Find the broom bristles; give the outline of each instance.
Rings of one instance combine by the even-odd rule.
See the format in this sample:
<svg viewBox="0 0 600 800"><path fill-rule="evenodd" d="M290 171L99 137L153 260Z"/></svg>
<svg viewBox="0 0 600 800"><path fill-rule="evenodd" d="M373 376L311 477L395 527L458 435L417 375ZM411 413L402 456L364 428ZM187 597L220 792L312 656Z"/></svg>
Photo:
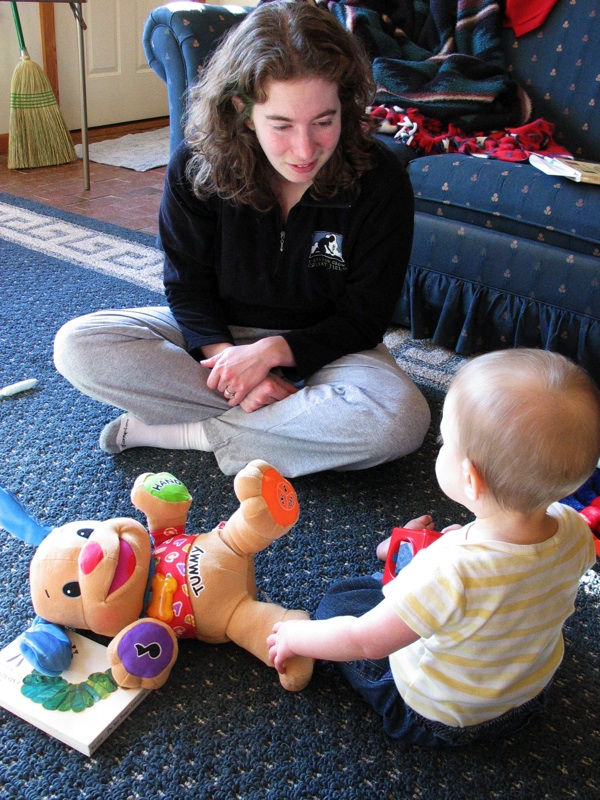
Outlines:
<svg viewBox="0 0 600 800"><path fill-rule="evenodd" d="M66 127L48 79L41 67L25 55L15 68L11 83L11 99L10 106L8 168L17 169L56 165L74 161L77 157L70 134Z"/></svg>

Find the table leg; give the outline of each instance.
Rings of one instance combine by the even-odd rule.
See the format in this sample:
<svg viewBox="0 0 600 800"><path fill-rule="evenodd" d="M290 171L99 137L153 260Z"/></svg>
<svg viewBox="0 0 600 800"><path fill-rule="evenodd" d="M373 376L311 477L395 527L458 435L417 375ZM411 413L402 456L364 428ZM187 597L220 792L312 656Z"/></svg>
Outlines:
<svg viewBox="0 0 600 800"><path fill-rule="evenodd" d="M82 13L81 3L69 2L70 6L77 21L78 25L78 46L80 74L81 113L82 119L81 133L82 137L82 154L83 166L84 188L87 192L90 188L89 149L87 107L87 96L85 63L84 32L86 28Z"/></svg>

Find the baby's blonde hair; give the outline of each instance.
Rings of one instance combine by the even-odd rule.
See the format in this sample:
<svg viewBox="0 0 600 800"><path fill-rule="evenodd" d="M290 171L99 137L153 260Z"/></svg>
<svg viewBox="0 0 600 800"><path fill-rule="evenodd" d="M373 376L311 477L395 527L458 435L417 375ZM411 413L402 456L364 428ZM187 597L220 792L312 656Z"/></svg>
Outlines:
<svg viewBox="0 0 600 800"><path fill-rule="evenodd" d="M457 428L457 444L461 457L467 457L477 469L495 500L503 509L530 513L565 497L584 483L597 465L600 454L600 395L597 387L585 371L565 357L549 351L530 349L517 349L494 352L478 357L467 363L453 379L447 396L452 398Z"/></svg>

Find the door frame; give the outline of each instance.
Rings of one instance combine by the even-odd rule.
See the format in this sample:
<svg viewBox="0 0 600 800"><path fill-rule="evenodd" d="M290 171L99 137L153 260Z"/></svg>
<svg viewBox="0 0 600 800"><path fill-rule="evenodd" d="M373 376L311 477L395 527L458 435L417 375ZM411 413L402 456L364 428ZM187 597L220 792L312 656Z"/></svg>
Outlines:
<svg viewBox="0 0 600 800"><path fill-rule="evenodd" d="M41 40L44 72L48 78L54 94L59 103L58 70L54 8L54 3L39 3L39 9Z"/></svg>

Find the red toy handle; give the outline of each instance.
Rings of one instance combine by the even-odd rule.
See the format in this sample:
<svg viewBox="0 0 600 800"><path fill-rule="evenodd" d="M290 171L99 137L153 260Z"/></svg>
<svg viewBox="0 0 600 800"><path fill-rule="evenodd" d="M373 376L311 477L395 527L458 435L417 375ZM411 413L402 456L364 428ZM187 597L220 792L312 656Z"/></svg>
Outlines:
<svg viewBox="0 0 600 800"><path fill-rule="evenodd" d="M395 527L392 531L390 544L385 564L383 578L383 583L386 584L394 578L396 573L396 564L398 552L402 543L408 543L412 545L413 553L413 557L418 552L431 544L444 534L438 532L426 529L413 530L399 527Z"/></svg>
<svg viewBox="0 0 600 800"><path fill-rule="evenodd" d="M580 514L585 520L589 526L594 536L594 542L596 554L600 559L600 497L597 497L592 501L590 505L579 511Z"/></svg>

